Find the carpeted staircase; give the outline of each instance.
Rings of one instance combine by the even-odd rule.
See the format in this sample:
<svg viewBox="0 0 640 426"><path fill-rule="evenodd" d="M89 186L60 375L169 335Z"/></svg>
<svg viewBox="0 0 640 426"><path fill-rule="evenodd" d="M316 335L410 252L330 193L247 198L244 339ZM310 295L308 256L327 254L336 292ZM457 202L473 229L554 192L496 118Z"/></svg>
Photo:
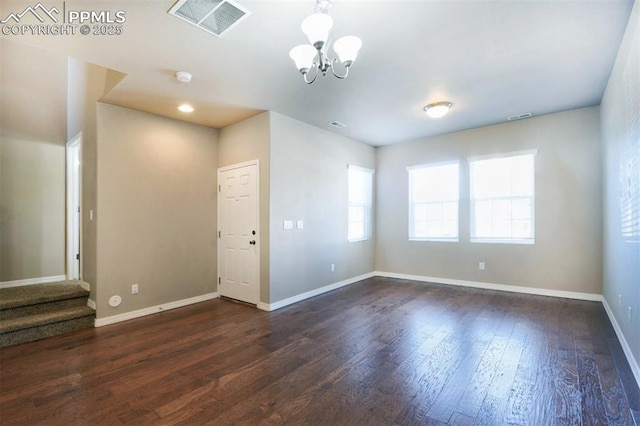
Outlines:
<svg viewBox="0 0 640 426"><path fill-rule="evenodd" d="M89 286L81 281L63 281L58 282L0 289L0 347L4 347L41 339L94 326L95 311L87 306L87 302L90 292L83 287Z"/></svg>

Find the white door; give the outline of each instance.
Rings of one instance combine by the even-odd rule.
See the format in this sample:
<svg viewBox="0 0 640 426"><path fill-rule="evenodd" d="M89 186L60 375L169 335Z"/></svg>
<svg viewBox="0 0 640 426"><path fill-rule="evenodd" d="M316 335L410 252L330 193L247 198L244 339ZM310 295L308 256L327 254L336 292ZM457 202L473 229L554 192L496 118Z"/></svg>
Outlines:
<svg viewBox="0 0 640 426"><path fill-rule="evenodd" d="M259 207L258 198L258 162L253 162L218 169L219 192L218 197L218 251L219 295L257 305L259 301L259 248L260 244L258 228Z"/></svg>

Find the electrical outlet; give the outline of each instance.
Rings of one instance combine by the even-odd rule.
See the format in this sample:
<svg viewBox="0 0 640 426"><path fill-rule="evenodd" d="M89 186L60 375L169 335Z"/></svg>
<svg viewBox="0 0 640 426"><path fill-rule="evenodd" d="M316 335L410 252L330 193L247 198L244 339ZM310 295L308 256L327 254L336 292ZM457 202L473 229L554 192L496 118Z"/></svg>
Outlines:
<svg viewBox="0 0 640 426"><path fill-rule="evenodd" d="M628 320L631 321L632 317L632 307L628 307Z"/></svg>
<svg viewBox="0 0 640 426"><path fill-rule="evenodd" d="M131 286L131 294L138 294L139 290L138 284L136 283Z"/></svg>
<svg viewBox="0 0 640 426"><path fill-rule="evenodd" d="M484 271L485 269L485 262L479 262L479 267L478 265L479 270Z"/></svg>
<svg viewBox="0 0 640 426"><path fill-rule="evenodd" d="M331 264L330 267L331 272L335 272L335 264Z"/></svg>

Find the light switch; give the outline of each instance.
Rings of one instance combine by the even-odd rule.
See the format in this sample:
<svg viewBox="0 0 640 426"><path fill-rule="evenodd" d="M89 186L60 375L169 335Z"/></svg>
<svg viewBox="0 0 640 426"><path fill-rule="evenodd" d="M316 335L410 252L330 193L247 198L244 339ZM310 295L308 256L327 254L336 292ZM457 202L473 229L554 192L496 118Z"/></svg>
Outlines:
<svg viewBox="0 0 640 426"><path fill-rule="evenodd" d="M293 221L289 220L285 220L283 223L283 228L286 230L292 230L293 228Z"/></svg>
<svg viewBox="0 0 640 426"><path fill-rule="evenodd" d="M303 220L298 220L296 224L297 229L303 229L304 225L304 224Z"/></svg>

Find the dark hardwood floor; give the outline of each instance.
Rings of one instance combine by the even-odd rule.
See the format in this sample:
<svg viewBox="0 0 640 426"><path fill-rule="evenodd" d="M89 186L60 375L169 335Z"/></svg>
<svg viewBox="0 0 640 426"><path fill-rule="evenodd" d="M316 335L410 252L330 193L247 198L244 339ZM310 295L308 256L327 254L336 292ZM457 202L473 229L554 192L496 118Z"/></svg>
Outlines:
<svg viewBox="0 0 640 426"><path fill-rule="evenodd" d="M0 424L4 425L235 424L307 424L330 425L427 424L634 425L640 418L640 393L602 305L597 303L378 278L373 278L271 313L223 300L215 300L122 323L2 349L0 353Z"/></svg>

